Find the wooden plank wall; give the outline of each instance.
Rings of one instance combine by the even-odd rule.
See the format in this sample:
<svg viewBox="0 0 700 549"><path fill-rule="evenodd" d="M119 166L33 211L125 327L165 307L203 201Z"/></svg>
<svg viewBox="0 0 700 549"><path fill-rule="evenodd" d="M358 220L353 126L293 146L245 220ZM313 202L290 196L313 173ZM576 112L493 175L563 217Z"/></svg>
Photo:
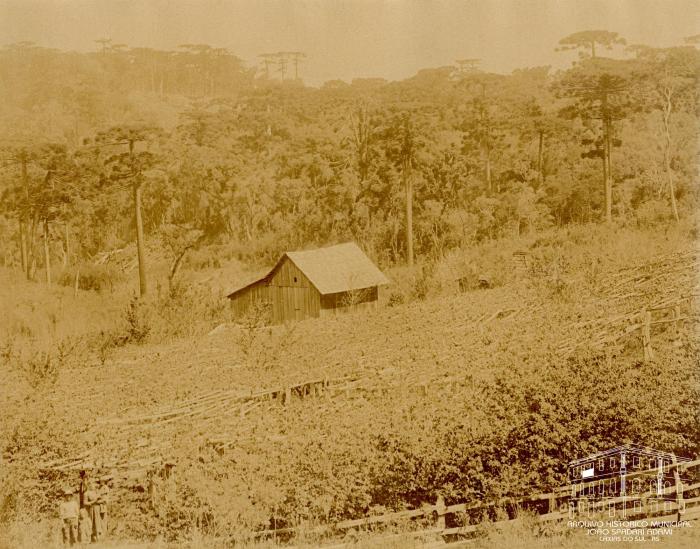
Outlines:
<svg viewBox="0 0 700 549"><path fill-rule="evenodd" d="M284 257L282 261L273 272L270 280L270 284L275 286L286 287L315 288L303 272L299 270L289 258Z"/></svg>
<svg viewBox="0 0 700 549"><path fill-rule="evenodd" d="M284 258L281 263L271 275L259 281L232 299L232 304L235 316L239 318L244 315L256 300L272 304L272 324L279 324L289 321L296 321L311 317L318 317L320 313L320 294L307 278L288 258Z"/></svg>
<svg viewBox="0 0 700 549"><path fill-rule="evenodd" d="M296 267L292 261L285 257L273 272L267 277L259 281L232 299L235 317L242 317L257 300L271 304L272 323L276 324L322 316L326 317L349 312L365 311L376 309L378 301L378 290L377 286L358 290L321 295L306 276Z"/></svg>
<svg viewBox="0 0 700 549"><path fill-rule="evenodd" d="M320 309L320 294L305 275L296 266L292 261L285 257L272 275L269 288L271 298L273 305L273 322L278 323L301 320L311 317L318 317Z"/></svg>
<svg viewBox="0 0 700 549"><path fill-rule="evenodd" d="M378 301L378 289L376 286L357 291L343 292L325 295L321 296L321 316L333 316L350 312L364 311L376 309Z"/></svg>
<svg viewBox="0 0 700 549"><path fill-rule="evenodd" d="M268 302L269 298L265 278L252 285L231 299L233 311L236 318L239 318L247 313L252 304L258 301L264 302Z"/></svg>
<svg viewBox="0 0 700 549"><path fill-rule="evenodd" d="M267 287L273 306L273 322L276 324L283 323L287 321L296 321L319 316L320 301L318 292L313 288L307 288L276 286L269 286Z"/></svg>

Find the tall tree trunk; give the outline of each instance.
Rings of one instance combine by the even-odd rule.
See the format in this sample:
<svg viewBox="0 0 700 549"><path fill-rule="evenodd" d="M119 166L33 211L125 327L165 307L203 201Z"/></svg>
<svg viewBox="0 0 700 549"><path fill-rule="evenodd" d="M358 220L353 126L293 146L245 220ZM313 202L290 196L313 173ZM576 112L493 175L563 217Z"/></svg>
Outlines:
<svg viewBox="0 0 700 549"><path fill-rule="evenodd" d="M33 280L36 269L36 258L35 254L36 234L38 222L36 212L31 217L28 229L27 242L27 280Z"/></svg>
<svg viewBox="0 0 700 549"><path fill-rule="evenodd" d="M138 181L133 184L133 190L134 206L136 229L137 251L138 261L139 283L140 295L143 296L147 293L147 285L143 227L142 212L141 183Z"/></svg>
<svg viewBox="0 0 700 549"><path fill-rule="evenodd" d="M664 147L664 166L667 178L673 214L676 222L680 221L675 193L675 189L671 167L671 149L672 147L670 131L670 117L672 108L671 95L670 89L665 92L666 103L664 106L663 116L662 116L665 140Z"/></svg>
<svg viewBox="0 0 700 549"><path fill-rule="evenodd" d="M406 236L407 258L408 265L412 266L414 262L413 243L413 184L410 164L410 160L404 163L404 174L406 193Z"/></svg>
<svg viewBox="0 0 700 549"><path fill-rule="evenodd" d="M392 236L392 254L396 261L400 260L399 259L399 242L400 224L400 220L397 212L397 217L393 219Z"/></svg>
<svg viewBox="0 0 700 549"><path fill-rule="evenodd" d="M543 171L544 167L543 157L544 153L544 131L538 131L538 155L537 166L539 185L542 186L544 182L544 175Z"/></svg>
<svg viewBox="0 0 700 549"><path fill-rule="evenodd" d="M602 218L603 222L607 220L607 160L606 156L605 147L603 147L602 163L603 171L603 197Z"/></svg>
<svg viewBox="0 0 700 549"><path fill-rule="evenodd" d="M136 233L140 296L144 296L147 292L146 263L144 246L145 246L143 229L142 210L142 200L141 175L137 168L134 152L134 140L129 140L129 153L133 180L132 184L133 192L134 212L136 229Z"/></svg>
<svg viewBox="0 0 700 549"><path fill-rule="evenodd" d="M605 133L605 147L606 175L605 189L606 191L606 223L612 223L612 191L611 146L611 127L609 119L607 122L607 129Z"/></svg>
<svg viewBox="0 0 700 549"><path fill-rule="evenodd" d="M64 236L65 242L62 266L64 270L67 267L70 256L70 239L68 223L66 221L64 224Z"/></svg>
<svg viewBox="0 0 700 549"><path fill-rule="evenodd" d="M611 178L610 147L610 135L611 131L610 116L608 109L608 97L604 94L602 97L601 105L603 140L603 172L604 194L604 221L608 223L612 222L612 191Z"/></svg>
<svg viewBox="0 0 700 549"><path fill-rule="evenodd" d="M674 184L671 170L670 165L670 161L667 157L666 162L666 170L671 200L672 209L674 217L676 222L680 222L678 210L677 203L675 195L675 188Z"/></svg>
<svg viewBox="0 0 700 549"><path fill-rule="evenodd" d="M29 221L28 211L29 203L29 182L27 170L27 155L23 151L21 158L21 174L23 183L26 202L22 214L24 221L24 226L28 229ZM31 257L32 253L31 249L32 239L32 230L29 229L24 246L25 251L24 264L25 272L27 280L31 279Z"/></svg>
<svg viewBox="0 0 700 549"><path fill-rule="evenodd" d="M487 191L490 196L493 192L492 179L491 169L490 148L488 142L486 142L484 147L485 165L485 175L487 186Z"/></svg>
<svg viewBox="0 0 700 549"><path fill-rule="evenodd" d="M491 164L490 155L487 149L486 164L486 173L487 185L488 193L492 195L493 189L491 171Z"/></svg>
<svg viewBox="0 0 700 549"><path fill-rule="evenodd" d="M46 281L47 285L51 285L51 270L50 257L49 234L49 224L48 219L43 219L43 234L44 256L44 260Z"/></svg>
<svg viewBox="0 0 700 549"><path fill-rule="evenodd" d="M24 214L21 214L19 218L19 238L20 242L21 264L22 271L26 276L27 268L27 250L25 228L24 218Z"/></svg>

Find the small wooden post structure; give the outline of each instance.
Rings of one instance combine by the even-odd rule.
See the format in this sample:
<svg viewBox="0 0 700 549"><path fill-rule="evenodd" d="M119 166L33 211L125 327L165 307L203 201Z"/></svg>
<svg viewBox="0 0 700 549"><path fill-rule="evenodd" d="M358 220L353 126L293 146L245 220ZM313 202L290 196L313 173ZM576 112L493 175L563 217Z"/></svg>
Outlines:
<svg viewBox="0 0 700 549"><path fill-rule="evenodd" d="M651 318L652 316L651 311L644 309L642 312L642 319L643 323L642 332L642 337L644 356L644 361L648 361L653 360L654 356L653 354L653 350L651 346Z"/></svg>
<svg viewBox="0 0 700 549"><path fill-rule="evenodd" d="M288 406L291 402L292 392L291 386L287 386L285 389L284 404Z"/></svg>
<svg viewBox="0 0 700 549"><path fill-rule="evenodd" d="M446 529L445 515L446 511L446 507L443 495L438 495L435 506L436 508L435 510L437 518L436 523L436 528L442 530Z"/></svg>
<svg viewBox="0 0 700 549"><path fill-rule="evenodd" d="M469 287L469 282L468 278L465 276L458 279L457 278L457 282L459 290L459 291L463 293L468 291Z"/></svg>
<svg viewBox="0 0 700 549"><path fill-rule="evenodd" d="M674 307L674 317L675 321L674 326L674 336L676 344L680 344L681 320L680 321L681 315L680 305L676 304Z"/></svg>

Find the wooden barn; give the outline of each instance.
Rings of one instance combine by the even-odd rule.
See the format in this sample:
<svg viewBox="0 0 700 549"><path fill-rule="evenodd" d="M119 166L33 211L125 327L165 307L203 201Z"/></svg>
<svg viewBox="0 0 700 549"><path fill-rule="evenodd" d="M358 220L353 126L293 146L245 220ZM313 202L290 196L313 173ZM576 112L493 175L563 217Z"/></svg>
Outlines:
<svg viewBox="0 0 700 549"><path fill-rule="evenodd" d="M228 297L232 302L235 316L239 317L246 314L250 307L257 302L269 304L272 324L277 324L314 317L333 315L343 312L377 307L378 287L390 282L355 243L345 243L320 249L284 253L274 267L264 276L230 293Z"/></svg>

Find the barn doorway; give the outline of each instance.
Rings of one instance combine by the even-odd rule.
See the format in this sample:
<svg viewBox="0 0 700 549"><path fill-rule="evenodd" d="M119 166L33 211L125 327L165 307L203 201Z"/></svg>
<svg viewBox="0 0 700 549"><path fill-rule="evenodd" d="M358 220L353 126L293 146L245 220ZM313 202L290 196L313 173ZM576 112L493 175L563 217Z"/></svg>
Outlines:
<svg viewBox="0 0 700 549"><path fill-rule="evenodd" d="M279 304L278 318L281 322L302 320L314 316L311 306L311 290L307 287L280 287L281 293Z"/></svg>

